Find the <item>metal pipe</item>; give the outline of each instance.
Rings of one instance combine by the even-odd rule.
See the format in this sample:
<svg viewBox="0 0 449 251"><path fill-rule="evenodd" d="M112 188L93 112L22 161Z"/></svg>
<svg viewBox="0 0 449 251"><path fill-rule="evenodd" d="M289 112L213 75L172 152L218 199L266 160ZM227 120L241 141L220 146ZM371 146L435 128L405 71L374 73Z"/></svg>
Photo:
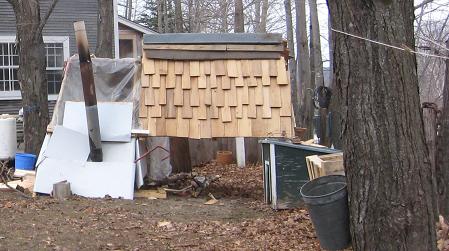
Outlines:
<svg viewBox="0 0 449 251"><path fill-rule="evenodd" d="M102 162L103 158L101 143L101 138L98 113L97 103L91 58L90 55L87 37L84 21L79 21L74 23L74 27L79 57L82 82L85 105L90 149L89 159L94 162Z"/></svg>

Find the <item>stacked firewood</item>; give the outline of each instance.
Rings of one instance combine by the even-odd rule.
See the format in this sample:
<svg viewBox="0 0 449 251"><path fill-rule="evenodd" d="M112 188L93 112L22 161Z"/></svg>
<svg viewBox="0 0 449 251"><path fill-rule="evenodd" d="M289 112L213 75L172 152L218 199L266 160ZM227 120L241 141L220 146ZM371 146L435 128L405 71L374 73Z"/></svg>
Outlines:
<svg viewBox="0 0 449 251"><path fill-rule="evenodd" d="M439 221L437 223L437 247L439 251L449 251L449 226L446 222L443 216L440 215L439 217Z"/></svg>

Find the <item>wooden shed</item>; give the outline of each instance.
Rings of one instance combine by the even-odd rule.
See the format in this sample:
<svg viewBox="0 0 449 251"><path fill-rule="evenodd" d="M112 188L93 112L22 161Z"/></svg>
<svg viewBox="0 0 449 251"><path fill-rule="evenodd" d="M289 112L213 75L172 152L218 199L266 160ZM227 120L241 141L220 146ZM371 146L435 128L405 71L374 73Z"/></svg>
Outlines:
<svg viewBox="0 0 449 251"><path fill-rule="evenodd" d="M292 133L292 123L291 90L285 54L286 49L280 34L151 34L144 36L141 84L142 83L139 116L144 128L148 128L152 136L170 136L196 138L229 137L290 137Z"/></svg>

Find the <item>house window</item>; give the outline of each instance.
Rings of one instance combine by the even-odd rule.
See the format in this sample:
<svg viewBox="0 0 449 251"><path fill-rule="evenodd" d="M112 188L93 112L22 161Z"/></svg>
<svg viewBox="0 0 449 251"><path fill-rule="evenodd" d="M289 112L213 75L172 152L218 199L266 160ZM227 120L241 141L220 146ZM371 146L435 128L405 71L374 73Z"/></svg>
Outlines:
<svg viewBox="0 0 449 251"><path fill-rule="evenodd" d="M15 42L15 37L0 37L0 98L20 98L20 87L18 82L17 73L19 66L19 60L18 51ZM48 81L48 92L50 100L56 97L60 90L63 76L64 61L68 59L69 55L69 44L68 37L44 37L46 56L46 61L47 67L46 69Z"/></svg>

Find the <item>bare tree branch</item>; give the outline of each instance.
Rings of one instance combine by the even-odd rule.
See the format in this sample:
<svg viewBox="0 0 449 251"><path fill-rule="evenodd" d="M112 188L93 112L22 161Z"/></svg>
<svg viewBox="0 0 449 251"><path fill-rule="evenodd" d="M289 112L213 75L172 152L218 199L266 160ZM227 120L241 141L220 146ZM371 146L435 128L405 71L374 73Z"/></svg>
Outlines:
<svg viewBox="0 0 449 251"><path fill-rule="evenodd" d="M415 10L420 8L427 4L428 4L434 1L435 0L427 0L423 1L423 2L419 4L414 7Z"/></svg>
<svg viewBox="0 0 449 251"><path fill-rule="evenodd" d="M36 33L36 37L39 34L41 34L44 27L52 12L56 5L59 1L60 0L52 0L52 2L48 10L47 11L46 15L44 17L41 21L39 25L38 29ZM7 0L9 1L11 0Z"/></svg>

